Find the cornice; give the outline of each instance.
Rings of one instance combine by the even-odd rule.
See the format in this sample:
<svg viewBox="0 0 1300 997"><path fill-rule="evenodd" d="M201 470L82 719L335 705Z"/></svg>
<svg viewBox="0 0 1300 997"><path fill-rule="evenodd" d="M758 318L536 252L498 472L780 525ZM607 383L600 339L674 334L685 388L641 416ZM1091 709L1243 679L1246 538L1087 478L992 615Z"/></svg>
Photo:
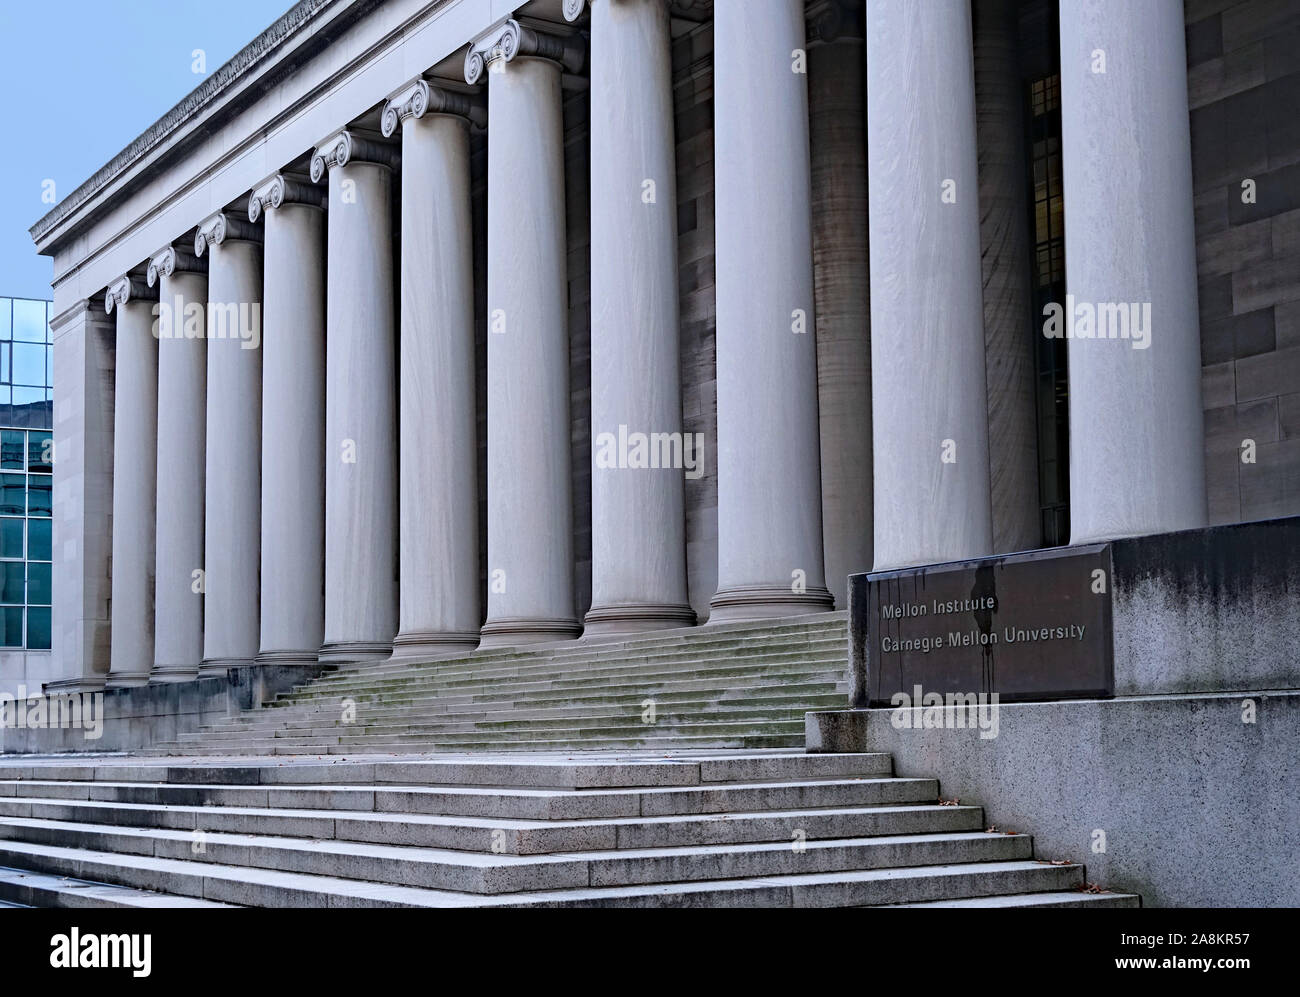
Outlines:
<svg viewBox="0 0 1300 997"><path fill-rule="evenodd" d="M484 127L488 119L482 103L471 94L458 91L439 84L437 80L430 81L423 78L417 78L404 86L387 102L381 116L381 132L386 137L392 136L406 119L418 119L427 114L456 116L464 119L478 127Z"/></svg>
<svg viewBox="0 0 1300 997"><path fill-rule="evenodd" d="M107 288L105 296L105 312L111 314L116 304L119 308L131 300L157 301L159 296L158 290L139 278L128 274L115 281Z"/></svg>
<svg viewBox="0 0 1300 997"><path fill-rule="evenodd" d="M257 222L264 213L280 207L284 204L304 204L319 208L323 206L324 195L320 188L310 183L299 180L285 174L278 172L256 186L250 194L248 210L249 222Z"/></svg>
<svg viewBox="0 0 1300 997"><path fill-rule="evenodd" d="M320 183L330 169L355 161L375 163L393 168L397 166L400 158L396 149L388 144L365 137L353 129L344 129L336 132L316 147L310 160L310 175L313 183Z"/></svg>
<svg viewBox="0 0 1300 997"><path fill-rule="evenodd" d="M581 70L585 63L585 45L580 35L559 33L536 22L509 18L499 23L472 43L466 53L465 78L470 85L479 82L492 65L499 61L507 64L517 58L536 58L552 61L568 72L575 73Z"/></svg>
<svg viewBox="0 0 1300 997"><path fill-rule="evenodd" d="M223 211L216 213L200 223L195 234L194 253L195 257L202 257L209 245L221 245L227 240L261 242L261 231L257 226L232 214Z"/></svg>

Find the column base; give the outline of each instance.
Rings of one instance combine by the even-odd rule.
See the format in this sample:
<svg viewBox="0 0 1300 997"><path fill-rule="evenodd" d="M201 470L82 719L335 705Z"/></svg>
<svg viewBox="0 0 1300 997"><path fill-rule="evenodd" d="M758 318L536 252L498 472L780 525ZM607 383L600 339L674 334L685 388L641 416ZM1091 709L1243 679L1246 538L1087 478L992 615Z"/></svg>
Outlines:
<svg viewBox="0 0 1300 997"><path fill-rule="evenodd" d="M220 658L206 658L201 662L198 674L198 678L225 677L229 668L240 667L245 667L253 664L254 658L218 657Z"/></svg>
<svg viewBox="0 0 1300 997"><path fill-rule="evenodd" d="M451 657L472 652L479 646L480 634L476 631L409 631L398 634L394 639L390 662L414 662Z"/></svg>
<svg viewBox="0 0 1300 997"><path fill-rule="evenodd" d="M150 671L142 672L113 672L108 675L104 687L107 690L127 688L134 688L148 685L150 680Z"/></svg>
<svg viewBox="0 0 1300 997"><path fill-rule="evenodd" d="M41 694L48 696L61 695L83 694L101 692L106 688L106 679L105 675L85 675L73 678L54 680L43 683L41 687Z"/></svg>
<svg viewBox="0 0 1300 997"><path fill-rule="evenodd" d="M694 610L687 604L639 604L635 605L619 605L593 606L584 618L583 641L658 630L688 628L696 625L697 619Z"/></svg>
<svg viewBox="0 0 1300 997"><path fill-rule="evenodd" d="M753 585L720 589L710 601L711 612L707 623L756 621L789 616L804 615L834 610L834 599L825 587L814 587L803 593L793 593L789 587Z"/></svg>
<svg viewBox="0 0 1300 997"><path fill-rule="evenodd" d="M577 638L583 629L576 619L518 618L502 618L486 622L480 632L479 648L498 647L566 641Z"/></svg>
<svg viewBox="0 0 1300 997"><path fill-rule="evenodd" d="M389 642L361 641L326 641L317 654L317 662L331 664L385 660L390 656L393 645Z"/></svg>
<svg viewBox="0 0 1300 997"><path fill-rule="evenodd" d="M164 684L194 681L198 677L199 665L155 665L150 674L149 684Z"/></svg>
<svg viewBox="0 0 1300 997"><path fill-rule="evenodd" d="M269 664L282 665L313 665L319 663L319 651L310 649L277 649L260 651L253 660L253 665L265 665Z"/></svg>

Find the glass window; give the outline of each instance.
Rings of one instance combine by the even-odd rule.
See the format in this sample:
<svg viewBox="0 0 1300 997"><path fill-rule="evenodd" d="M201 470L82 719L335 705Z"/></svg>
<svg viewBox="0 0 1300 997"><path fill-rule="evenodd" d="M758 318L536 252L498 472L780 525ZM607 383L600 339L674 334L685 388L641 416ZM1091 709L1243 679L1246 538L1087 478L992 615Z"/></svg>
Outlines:
<svg viewBox="0 0 1300 997"><path fill-rule="evenodd" d="M52 564L48 563L29 562L27 566L27 603L34 605L49 606L51 602L51 578Z"/></svg>
<svg viewBox="0 0 1300 997"><path fill-rule="evenodd" d="M0 343L0 382L7 384L12 383L12 373L10 359L11 343Z"/></svg>
<svg viewBox="0 0 1300 997"><path fill-rule="evenodd" d="M26 499L25 495L26 475L5 473L7 474L0 474L0 515L26 515Z"/></svg>
<svg viewBox="0 0 1300 997"><path fill-rule="evenodd" d="M16 430L3 430L0 434L0 468L7 470L24 470L24 446L26 433Z"/></svg>
<svg viewBox="0 0 1300 997"><path fill-rule="evenodd" d="M28 491L27 514L34 517L52 517L52 500L51 487L52 481L49 476L38 476L34 475L28 478Z"/></svg>
<svg viewBox="0 0 1300 997"><path fill-rule="evenodd" d="M20 605L24 604L25 566L24 562L0 562L0 604L10 605L15 604Z"/></svg>
<svg viewBox="0 0 1300 997"><path fill-rule="evenodd" d="M12 347L13 384L45 386L45 357L47 346L21 342L14 342Z"/></svg>
<svg viewBox="0 0 1300 997"><path fill-rule="evenodd" d="M13 299L13 340L18 341L45 344L47 327L46 302L42 300Z"/></svg>
<svg viewBox="0 0 1300 997"><path fill-rule="evenodd" d="M24 558L24 548L23 537L25 520L17 518L1 518L0 523L0 558Z"/></svg>
<svg viewBox="0 0 1300 997"><path fill-rule="evenodd" d="M45 401L45 390L39 387L15 386L12 390L13 394L12 403L17 406L29 406Z"/></svg>
<svg viewBox="0 0 1300 997"><path fill-rule="evenodd" d="M28 450L27 465L30 472L35 473L48 474L52 473L52 433L45 431L36 431L28 434Z"/></svg>
<svg viewBox="0 0 1300 997"><path fill-rule="evenodd" d="M28 608L27 613L27 649L51 649L51 608Z"/></svg>
<svg viewBox="0 0 1300 997"><path fill-rule="evenodd" d="M9 298L0 298L0 340L9 340L11 337L12 315L12 300Z"/></svg>
<svg viewBox="0 0 1300 997"><path fill-rule="evenodd" d="M20 607L0 609L0 646L7 647L23 647L23 618L24 610Z"/></svg>
<svg viewBox="0 0 1300 997"><path fill-rule="evenodd" d="M28 546L27 557L33 560L40 560L47 561L52 560L52 521L48 519L32 519L27 522ZM2 522L11 522L10 519ZM21 520L12 520L21 523Z"/></svg>

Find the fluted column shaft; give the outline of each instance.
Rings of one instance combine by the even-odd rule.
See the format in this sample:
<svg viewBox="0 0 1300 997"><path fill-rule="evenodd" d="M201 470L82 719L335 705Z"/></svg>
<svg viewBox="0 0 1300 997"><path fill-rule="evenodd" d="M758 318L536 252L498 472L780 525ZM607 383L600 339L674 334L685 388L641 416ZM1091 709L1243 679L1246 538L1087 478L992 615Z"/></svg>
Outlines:
<svg viewBox="0 0 1300 997"><path fill-rule="evenodd" d="M150 284L160 281L160 303L158 357L157 511L156 539L155 654L151 681L188 681L197 676L203 654L204 527L205 518L206 324L207 279L190 253L172 248L155 257L149 268Z"/></svg>
<svg viewBox="0 0 1300 997"><path fill-rule="evenodd" d="M325 218L316 189L277 175L259 187L250 201L250 218L265 217L264 232L261 529L261 604L258 662L305 664L316 661L324 636L324 545L325 279Z"/></svg>
<svg viewBox="0 0 1300 997"><path fill-rule="evenodd" d="M1201 374L1183 8L1179 0L1128 3L1121 0L1063 0L1060 8L1062 141L1066 245L1067 317L1092 309L1092 336L1081 338L1082 321L1068 343L1070 426L1071 543L1200 527L1207 522L1200 381ZM1127 319L1127 336L1097 333L1103 315L1111 332L1120 332L1120 308Z"/></svg>
<svg viewBox="0 0 1300 997"><path fill-rule="evenodd" d="M718 494L719 588L712 601L712 621L779 616L831 608L832 599L824 584L814 303L812 280L808 108L804 52L804 6L801 0L773 0L758 15L748 4L720 3L714 8Z"/></svg>
<svg viewBox="0 0 1300 997"><path fill-rule="evenodd" d="M385 134L401 129L402 145L400 442L399 507L400 559L399 632L394 641L394 658L416 659L476 647L481 623L475 342L468 118L457 112L483 114L465 95L446 92L421 79L388 104L384 122Z"/></svg>
<svg viewBox="0 0 1300 997"><path fill-rule="evenodd" d="M488 603L482 645L516 644L569 638L580 632L575 617L568 334L566 324L566 255L562 109L559 63L527 50L529 38L513 21L504 30L520 39L509 47L497 42L487 56L489 119L487 262ZM466 68L469 82L480 80L483 66Z"/></svg>
<svg viewBox="0 0 1300 997"><path fill-rule="evenodd" d="M391 169L381 148L365 149L366 143L342 137L324 144L312 160L313 180L329 172L325 451L325 638L320 657L323 662L388 658L397 627L396 556L397 503L394 294L392 274Z"/></svg>
<svg viewBox="0 0 1300 997"><path fill-rule="evenodd" d="M154 659L154 605L157 448L158 345L152 331L157 293L127 276L110 287L105 301L108 311L116 310L116 348L113 474L111 652L107 688L117 688L147 684Z"/></svg>
<svg viewBox="0 0 1300 997"><path fill-rule="evenodd" d="M880 0L866 6L874 476L875 566L877 570L987 555L992 550L971 21L968 0Z"/></svg>
<svg viewBox="0 0 1300 997"><path fill-rule="evenodd" d="M595 0L591 5L591 284L592 606L585 619L587 636L691 625L696 621L687 593L683 463L699 454L684 452L680 379L675 154L668 8L664 0ZM620 439L644 442L645 461L620 452Z"/></svg>
<svg viewBox="0 0 1300 997"><path fill-rule="evenodd" d="M262 358L261 341L262 252L259 233L246 220L220 215L201 224L196 239L196 255L209 257L207 321L207 419L205 537L204 657L200 676L223 675L229 667L252 664L259 646L260 495Z"/></svg>

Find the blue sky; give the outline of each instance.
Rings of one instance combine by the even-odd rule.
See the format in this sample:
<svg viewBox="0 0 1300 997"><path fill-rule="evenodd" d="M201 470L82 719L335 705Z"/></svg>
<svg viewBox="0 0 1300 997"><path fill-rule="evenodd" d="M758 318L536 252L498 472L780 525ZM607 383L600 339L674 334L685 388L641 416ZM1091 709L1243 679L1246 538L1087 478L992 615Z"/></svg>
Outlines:
<svg viewBox="0 0 1300 997"><path fill-rule="evenodd" d="M0 295L50 298L51 259L37 255L28 230L52 205L42 202L43 184L52 179L56 200L65 197L290 7L294 0L0 0L0 97L5 125L5 148L0 155ZM203 49L206 72L193 72L195 49Z"/></svg>

